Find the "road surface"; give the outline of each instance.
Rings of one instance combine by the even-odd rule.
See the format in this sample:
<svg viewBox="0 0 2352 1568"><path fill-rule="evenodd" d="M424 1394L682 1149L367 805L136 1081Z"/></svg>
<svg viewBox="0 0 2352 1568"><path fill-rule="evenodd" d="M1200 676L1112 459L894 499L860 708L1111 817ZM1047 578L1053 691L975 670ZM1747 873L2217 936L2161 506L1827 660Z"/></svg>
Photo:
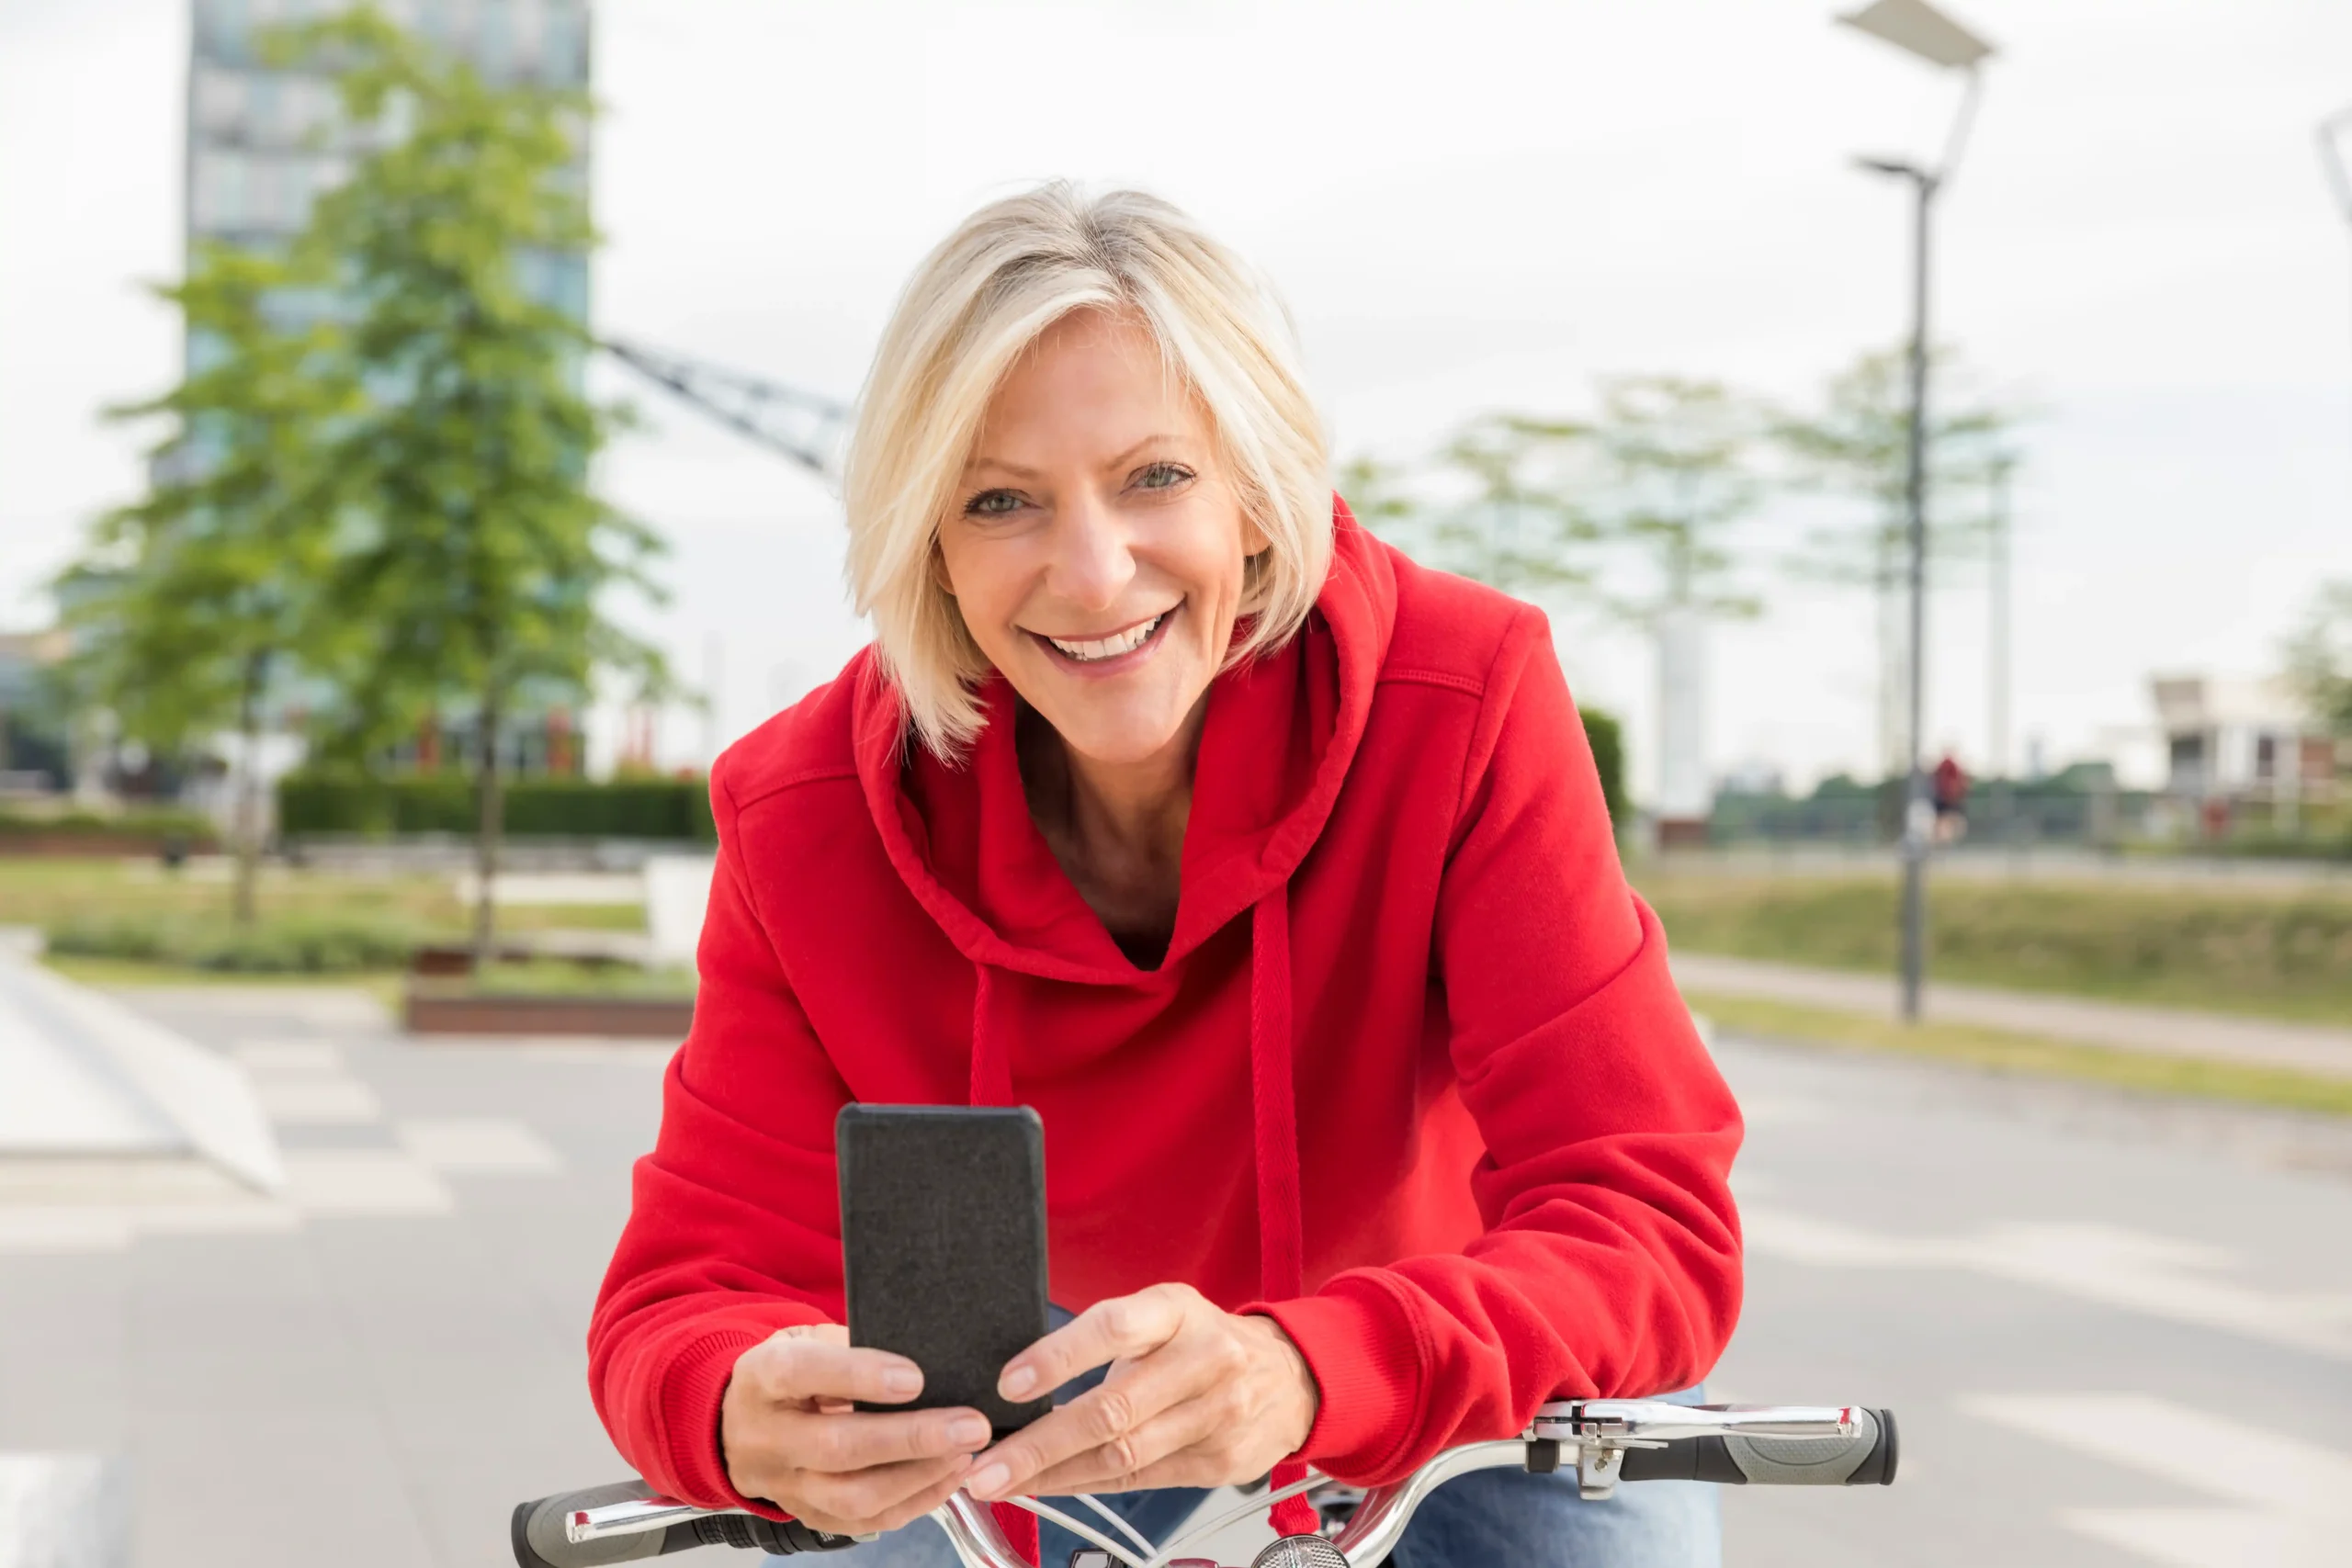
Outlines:
<svg viewBox="0 0 2352 1568"><path fill-rule="evenodd" d="M122 1164L0 1165L0 1562L12 1514L81 1518L130 1498L118 1540L90 1533L59 1563L150 1568L416 1568L503 1563L507 1509L518 1498L620 1474L584 1393L582 1343L593 1293L627 1202L627 1165L652 1136L662 1052L641 1046L409 1043L353 995L229 990L130 995L138 1007L249 1066L283 1140L291 1185L283 1200L260 1200L220 1179ZM1747 1317L1714 1386L1734 1399L1891 1404L1904 1422L1903 1480L1890 1490L1729 1492L1725 1561L1738 1568L1838 1568L1844 1564L2342 1565L2352 1533L2352 1125L2145 1101L2099 1090L1726 1041L1718 1049L1754 1122L1740 1177L1753 1247Z"/></svg>

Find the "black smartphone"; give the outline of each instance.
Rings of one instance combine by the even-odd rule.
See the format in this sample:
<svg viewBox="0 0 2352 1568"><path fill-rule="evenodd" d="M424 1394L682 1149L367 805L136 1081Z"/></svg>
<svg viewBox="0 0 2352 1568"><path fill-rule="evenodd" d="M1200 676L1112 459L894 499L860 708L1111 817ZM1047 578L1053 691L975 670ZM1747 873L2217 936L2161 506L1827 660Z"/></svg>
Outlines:
<svg viewBox="0 0 2352 1568"><path fill-rule="evenodd" d="M876 1410L971 1405L987 1415L999 1436L1021 1428L1050 1408L1050 1396L1015 1404L999 1397L996 1385L1005 1363L1047 1332L1047 1243L1042 1122L1033 1109L852 1104L840 1111L836 1130L845 1291L851 1343L906 1355L924 1371L924 1391L910 1404L861 1406Z"/></svg>

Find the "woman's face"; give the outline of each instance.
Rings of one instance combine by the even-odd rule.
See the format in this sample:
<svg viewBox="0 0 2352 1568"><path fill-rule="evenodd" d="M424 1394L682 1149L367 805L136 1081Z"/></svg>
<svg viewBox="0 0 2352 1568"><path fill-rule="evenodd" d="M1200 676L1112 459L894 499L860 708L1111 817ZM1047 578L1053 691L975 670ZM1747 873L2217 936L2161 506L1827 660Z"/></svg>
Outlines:
<svg viewBox="0 0 2352 1568"><path fill-rule="evenodd" d="M1126 318L1090 310L1065 317L1044 333L997 389L940 533L941 568L967 626L983 653L1080 757L1111 767L1148 761L1178 743L1228 649L1245 582L1246 558L1266 547L1220 468L1207 413L1165 369L1155 341Z"/></svg>

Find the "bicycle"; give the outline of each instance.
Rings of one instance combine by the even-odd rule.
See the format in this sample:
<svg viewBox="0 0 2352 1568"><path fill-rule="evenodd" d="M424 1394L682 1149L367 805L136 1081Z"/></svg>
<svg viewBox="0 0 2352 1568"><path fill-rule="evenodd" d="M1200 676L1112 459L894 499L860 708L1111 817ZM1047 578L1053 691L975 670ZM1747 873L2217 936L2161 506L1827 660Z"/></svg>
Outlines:
<svg viewBox="0 0 2352 1568"><path fill-rule="evenodd" d="M1572 1465L1584 1498L1604 1500L1620 1483L1676 1479L1731 1484L1892 1485L1900 1451L1892 1411L1854 1406L1687 1406L1652 1400L1589 1400L1547 1403L1520 1438L1450 1447L1400 1482L1358 1494L1317 1475L1194 1522L1167 1545L1156 1546L1091 1497L1081 1497L1112 1533L1033 1498L1012 1501L1091 1544L1076 1553L1069 1568L1220 1568L1211 1560L1181 1556L1184 1548L1289 1496L1322 1489L1327 1534L1285 1536L1261 1550L1248 1568L1376 1568L1395 1547L1421 1500L1448 1481L1476 1471L1514 1467L1549 1473ZM754 1549L778 1555L845 1549L866 1538L836 1536L739 1511L700 1509L629 1481L518 1504L512 1518L512 1539L518 1568L596 1568L711 1545ZM989 1507L958 1493L933 1513L967 1568L1027 1568L1007 1542Z"/></svg>

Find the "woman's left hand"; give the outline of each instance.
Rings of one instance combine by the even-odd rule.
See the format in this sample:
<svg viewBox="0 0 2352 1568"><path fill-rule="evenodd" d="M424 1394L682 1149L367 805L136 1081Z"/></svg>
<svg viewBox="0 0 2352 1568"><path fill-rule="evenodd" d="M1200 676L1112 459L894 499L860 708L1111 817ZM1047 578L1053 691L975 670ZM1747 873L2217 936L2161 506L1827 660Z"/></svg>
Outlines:
<svg viewBox="0 0 2352 1568"><path fill-rule="evenodd" d="M1103 1382L976 1457L964 1489L977 1500L1181 1486L1207 1487L1258 1479L1303 1444L1318 1411L1319 1391L1303 1355L1271 1317L1226 1314L1186 1284L1169 1283L1098 1303L1009 1361L998 1386L1005 1399L1029 1399L1095 1367L1110 1364Z"/></svg>

